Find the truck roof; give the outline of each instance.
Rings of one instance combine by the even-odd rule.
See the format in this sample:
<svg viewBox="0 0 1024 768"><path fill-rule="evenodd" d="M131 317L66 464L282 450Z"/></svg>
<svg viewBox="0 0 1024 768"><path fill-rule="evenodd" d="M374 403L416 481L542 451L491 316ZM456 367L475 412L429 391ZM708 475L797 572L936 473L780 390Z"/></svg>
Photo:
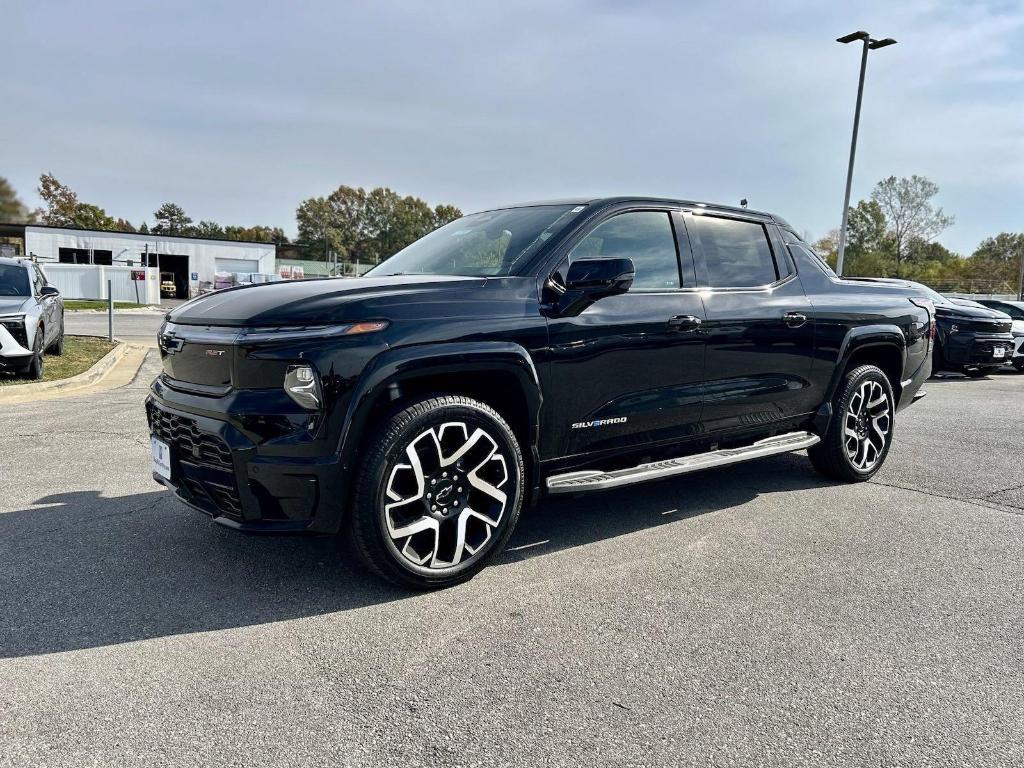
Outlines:
<svg viewBox="0 0 1024 768"><path fill-rule="evenodd" d="M676 205L752 216L766 219L795 232L790 224L778 215L763 211L735 206L684 199L643 196L613 196L609 197L576 197L531 201L509 205L495 206L484 210L498 210L512 208L551 205L581 205L599 207L604 207L626 203L644 203Z"/></svg>

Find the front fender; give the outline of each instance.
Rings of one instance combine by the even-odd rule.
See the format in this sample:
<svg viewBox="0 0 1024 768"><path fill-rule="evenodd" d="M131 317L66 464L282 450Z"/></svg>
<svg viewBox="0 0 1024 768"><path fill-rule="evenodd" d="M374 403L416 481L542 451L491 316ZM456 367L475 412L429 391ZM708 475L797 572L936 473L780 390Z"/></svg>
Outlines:
<svg viewBox="0 0 1024 768"><path fill-rule="evenodd" d="M528 420L528 444L523 447L531 478L537 483L539 461L537 447L539 416L542 399L539 378L532 359L525 348L513 342L454 342L390 349L381 353L368 364L353 388L337 448L340 459L340 470L346 478L353 478L358 468L359 448L376 405L384 398L390 398L388 389L409 379L449 374L471 375L475 372L502 372L514 375L526 403Z"/></svg>

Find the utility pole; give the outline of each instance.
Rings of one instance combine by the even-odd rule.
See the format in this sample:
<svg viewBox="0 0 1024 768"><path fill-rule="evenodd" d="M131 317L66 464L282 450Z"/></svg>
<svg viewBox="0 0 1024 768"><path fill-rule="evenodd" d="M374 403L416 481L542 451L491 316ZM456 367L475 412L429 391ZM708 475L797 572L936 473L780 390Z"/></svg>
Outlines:
<svg viewBox="0 0 1024 768"><path fill-rule="evenodd" d="M895 44L897 41L891 38L879 40L872 39L868 32L859 31L837 38L837 42L846 44L859 40L863 42L854 120L849 158L837 260L837 274L841 276L843 269L847 230L848 215L856 148L863 95L868 51L873 50Z"/></svg>

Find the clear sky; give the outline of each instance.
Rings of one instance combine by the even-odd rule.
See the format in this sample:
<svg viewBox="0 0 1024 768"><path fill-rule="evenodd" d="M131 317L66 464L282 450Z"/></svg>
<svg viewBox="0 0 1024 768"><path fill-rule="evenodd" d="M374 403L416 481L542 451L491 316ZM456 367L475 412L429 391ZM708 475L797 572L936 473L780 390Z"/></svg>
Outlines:
<svg viewBox="0 0 1024 768"><path fill-rule="evenodd" d="M816 238L839 223L860 51L833 38L860 28L900 43L870 55L853 199L865 197L882 176L923 174L941 186L939 201L958 221L939 240L966 254L987 234L1024 230L1024 2L905 2L589 2L578 0L527 2L264 2L260 1L78 2L3 0L4 99L0 167L28 205L35 205L38 175L49 170L89 201L139 225L165 200L180 203L192 217L228 224L281 226L294 235L294 208L306 197L325 194L341 184L383 187L471 210L505 203L570 195L651 194L732 203L748 197L751 207L776 211Z"/></svg>

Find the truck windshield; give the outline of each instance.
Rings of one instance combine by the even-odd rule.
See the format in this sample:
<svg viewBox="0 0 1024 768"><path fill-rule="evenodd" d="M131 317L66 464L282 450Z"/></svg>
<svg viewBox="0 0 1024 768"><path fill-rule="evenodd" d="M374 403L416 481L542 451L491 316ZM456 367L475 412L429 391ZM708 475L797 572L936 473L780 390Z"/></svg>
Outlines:
<svg viewBox="0 0 1024 768"><path fill-rule="evenodd" d="M22 265L0 264L0 296L10 296L27 297L31 295L31 290L28 272Z"/></svg>
<svg viewBox="0 0 1024 768"><path fill-rule="evenodd" d="M583 209L583 205L542 205L498 210L468 215L443 226L411 244L368 272L366 276L383 276L409 274L484 276L502 276L515 274L516 268L522 266L545 242L558 233Z"/></svg>

